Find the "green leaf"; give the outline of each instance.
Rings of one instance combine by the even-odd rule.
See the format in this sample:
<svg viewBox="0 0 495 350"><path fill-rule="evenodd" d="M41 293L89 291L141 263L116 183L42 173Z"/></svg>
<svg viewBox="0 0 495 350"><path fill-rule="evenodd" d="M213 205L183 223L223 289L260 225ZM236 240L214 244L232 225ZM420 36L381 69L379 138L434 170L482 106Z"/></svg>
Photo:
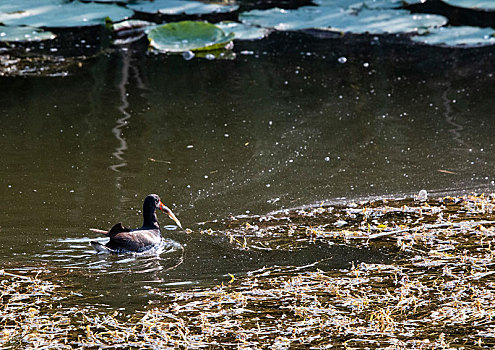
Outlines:
<svg viewBox="0 0 495 350"><path fill-rule="evenodd" d="M134 3L127 6L132 9L140 12L151 13L159 13L167 15L187 14L188 15L198 15L214 13L225 13L234 11L238 9L238 5L227 5L209 4L196 1L172 0L155 0L153 1L137 1Z"/></svg>
<svg viewBox="0 0 495 350"><path fill-rule="evenodd" d="M124 7L112 4L83 3L78 1L68 2L60 0L17 0L0 4L0 22L6 25L24 25L36 27L54 28L65 27L76 27L100 25L104 24L107 17L114 21L118 21L124 19L133 15L133 11Z"/></svg>
<svg viewBox="0 0 495 350"><path fill-rule="evenodd" d="M297 30L313 28L322 29L327 29L341 32L378 34L389 33L405 33L416 32L421 29L430 28L447 24L447 20L444 16L423 14L412 14L406 10L378 9L370 9L363 7L358 10L354 9L345 10L337 4L314 7L307 6L294 10L286 10L275 8L268 10L255 10L239 14L239 18L244 23L264 27L270 27L280 30Z"/></svg>
<svg viewBox="0 0 495 350"><path fill-rule="evenodd" d="M444 0L444 2L450 5L460 7L474 9L482 10L491 11L495 10L495 1L493 0Z"/></svg>
<svg viewBox="0 0 495 350"><path fill-rule="evenodd" d="M14 27L6 26L0 26L0 41L5 42L28 42L50 40L54 39L56 36L52 33L48 31L43 31L42 29L33 27L26 27L12 26Z"/></svg>
<svg viewBox="0 0 495 350"><path fill-rule="evenodd" d="M234 39L234 33L226 34L223 30L216 26L206 22L184 21L168 23L162 26L157 27L148 32L148 36L151 46L161 51L172 52L199 51L204 50L211 50L223 48Z"/></svg>
<svg viewBox="0 0 495 350"><path fill-rule="evenodd" d="M447 18L439 15L423 14L412 14L406 10L397 10L385 9L381 10L361 9L357 15L352 15L342 16L332 27L339 31L355 33L360 34L360 33L381 34L390 33L394 34L401 33L411 33L426 29L444 25L448 22Z"/></svg>
<svg viewBox="0 0 495 350"><path fill-rule="evenodd" d="M227 33L234 32L236 40L254 40L261 39L265 37L269 34L270 30L267 28L263 28L257 27L235 22L227 21L215 24Z"/></svg>
<svg viewBox="0 0 495 350"><path fill-rule="evenodd" d="M344 9L350 9L363 8L376 9L397 8L402 6L404 2L403 0L313 0L314 3L321 6L335 7L336 6L340 7ZM406 0L407 3L416 2L418 3L422 0Z"/></svg>
<svg viewBox="0 0 495 350"><path fill-rule="evenodd" d="M465 26L460 26L458 27L443 27L430 30L427 34L419 36L412 37L412 40L432 45L449 46L459 46L472 47L494 45L495 43L495 30L491 28L485 28Z"/></svg>
<svg viewBox="0 0 495 350"><path fill-rule="evenodd" d="M281 31L288 30L297 30L313 28L325 28L338 21L341 16L346 14L341 7L322 7L306 6L295 10L287 10L278 8L274 8L267 10L253 10L239 14L239 19L245 24L263 27L273 28Z"/></svg>

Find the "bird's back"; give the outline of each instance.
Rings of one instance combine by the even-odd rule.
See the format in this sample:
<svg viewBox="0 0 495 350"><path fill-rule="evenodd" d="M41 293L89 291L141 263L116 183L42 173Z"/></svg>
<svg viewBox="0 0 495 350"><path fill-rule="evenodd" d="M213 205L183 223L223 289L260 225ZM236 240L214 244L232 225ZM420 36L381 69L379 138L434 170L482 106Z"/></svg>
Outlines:
<svg viewBox="0 0 495 350"><path fill-rule="evenodd" d="M110 241L106 245L109 249L116 250L124 250L136 252L142 251L161 242L160 230L157 228L143 228L132 230L125 228L121 225L117 224L111 229L108 235L110 237ZM118 225L121 227L116 227Z"/></svg>

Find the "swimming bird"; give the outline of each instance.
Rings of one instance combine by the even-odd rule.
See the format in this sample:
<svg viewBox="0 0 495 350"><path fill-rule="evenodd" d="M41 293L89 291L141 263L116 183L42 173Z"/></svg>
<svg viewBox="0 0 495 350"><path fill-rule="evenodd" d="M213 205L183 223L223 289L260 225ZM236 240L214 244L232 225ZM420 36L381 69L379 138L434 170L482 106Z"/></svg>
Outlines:
<svg viewBox="0 0 495 350"><path fill-rule="evenodd" d="M95 229L90 229L91 231L103 234L110 238L109 242L104 245L98 242L91 241L91 244L96 251L100 253L107 252L121 253L126 252L142 252L158 246L162 243L162 239L156 213L156 209L164 211L182 230L182 225L170 209L162 203L159 196L155 194L150 194L145 199L143 205L143 224L141 228L135 229L131 229L124 227L121 223L117 223L108 232L103 230Z"/></svg>

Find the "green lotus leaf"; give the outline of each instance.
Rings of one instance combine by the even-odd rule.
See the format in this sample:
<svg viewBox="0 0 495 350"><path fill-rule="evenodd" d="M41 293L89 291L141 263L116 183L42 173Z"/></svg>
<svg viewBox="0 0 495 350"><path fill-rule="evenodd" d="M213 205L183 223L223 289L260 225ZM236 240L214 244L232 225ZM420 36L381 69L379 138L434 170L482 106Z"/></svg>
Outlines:
<svg viewBox="0 0 495 350"><path fill-rule="evenodd" d="M430 30L427 34L413 37L412 40L432 45L449 46L461 46L472 47L494 45L495 43L495 30L491 28L485 28L466 26L461 26L457 27L441 27Z"/></svg>
<svg viewBox="0 0 495 350"><path fill-rule="evenodd" d="M267 10L253 10L239 14L239 18L244 24L272 28L283 31L290 30L297 30L315 28L326 28L337 22L346 12L341 8L337 6L328 6L321 7L309 6L305 6L295 10L287 10L278 8L274 8Z"/></svg>
<svg viewBox="0 0 495 350"><path fill-rule="evenodd" d="M443 25L447 23L447 19L444 16L423 14L412 14L406 10L376 9L361 8L358 12L355 9L345 10L338 6L329 6L309 7L302 7L296 10L285 10L276 8L268 10L254 10L240 14L239 18L243 23L257 26L274 28L278 30L296 30L313 28L328 29L343 32L380 34L387 33L408 33Z"/></svg>
<svg viewBox="0 0 495 350"><path fill-rule="evenodd" d="M320 6L340 7L345 9L367 8L372 9L385 9L396 8L400 7L404 4L404 0L313 0L314 3ZM418 3L422 0L405 0L409 4L414 3Z"/></svg>
<svg viewBox="0 0 495 350"><path fill-rule="evenodd" d="M193 15L198 15L216 13L225 13L234 11L238 9L238 5L227 5L209 4L196 1L174 0L155 0L153 1L137 1L127 6L127 7L140 12L151 13L159 13L167 15L176 15L180 14Z"/></svg>
<svg viewBox="0 0 495 350"><path fill-rule="evenodd" d="M0 13L10 13L30 11L32 13L39 13L47 10L44 9L54 6L62 5L66 2L63 0L16 0L12 1L0 1Z"/></svg>
<svg viewBox="0 0 495 350"><path fill-rule="evenodd" d="M235 22L227 21L215 24L227 33L234 32L236 40L254 40L261 39L265 37L269 34L270 30L266 28L257 27Z"/></svg>
<svg viewBox="0 0 495 350"><path fill-rule="evenodd" d="M364 1L354 0L313 0L313 3L319 6L335 7L339 7L343 9L348 9L350 5L352 5L355 3L361 3Z"/></svg>
<svg viewBox="0 0 495 350"><path fill-rule="evenodd" d="M168 23L155 28L149 31L148 36L151 46L161 51L172 52L198 51L207 50L213 50L223 48L233 40L235 35L234 33L226 34L223 30L216 26L206 22L184 21Z"/></svg>
<svg viewBox="0 0 495 350"><path fill-rule="evenodd" d="M495 10L495 1L493 0L442 0L446 3L450 5L460 7L474 9L491 11Z"/></svg>
<svg viewBox="0 0 495 350"><path fill-rule="evenodd" d="M0 26L0 41L5 42L31 42L38 41L51 40L57 37L52 33L48 31L43 31L42 29L33 27L5 26Z"/></svg>
<svg viewBox="0 0 495 350"><path fill-rule="evenodd" d="M119 3L126 4L134 0L88 0L84 2L104 3Z"/></svg>
<svg viewBox="0 0 495 350"><path fill-rule="evenodd" d="M50 28L91 26L104 24L106 18L117 21L127 18L133 15L133 11L124 7L113 4L84 3L77 1L69 2L53 0L19 0L6 3L0 4L0 22L6 25L16 26L21 25Z"/></svg>
<svg viewBox="0 0 495 350"><path fill-rule="evenodd" d="M448 22L447 18L439 15L421 14L412 14L406 10L389 10L385 9L381 10L362 9L356 16L352 15L341 16L338 21L332 27L339 31L359 34L362 33L379 34L392 33L407 33L416 32L444 25Z"/></svg>

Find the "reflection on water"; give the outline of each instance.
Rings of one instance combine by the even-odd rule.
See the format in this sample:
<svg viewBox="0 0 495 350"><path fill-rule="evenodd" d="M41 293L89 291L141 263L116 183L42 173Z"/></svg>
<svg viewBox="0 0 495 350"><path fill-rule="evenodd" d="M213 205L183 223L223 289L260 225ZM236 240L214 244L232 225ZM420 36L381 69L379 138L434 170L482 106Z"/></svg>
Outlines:
<svg viewBox="0 0 495 350"><path fill-rule="evenodd" d="M452 103L456 103L456 101L449 98L452 92L448 88L444 90L442 95L444 111L445 118L446 122L453 126L449 131L453 134L453 139L457 141L459 146L466 147L470 147L461 139L462 135L463 127L455 122L453 118L454 118L451 105Z"/></svg>
<svg viewBox="0 0 495 350"><path fill-rule="evenodd" d="M118 142L118 145L113 153L113 156L122 162L118 164L111 165L110 168L115 171L119 171L119 168L123 167L127 164L122 156L128 147L126 140L122 135L122 127L126 126L131 116L127 111L129 104L127 98L126 86L128 83L129 78L130 56L129 51L125 50L122 53L122 60L121 81L118 85L121 104L117 107L123 116L117 120L117 125L111 130ZM117 188L121 188L118 180L117 184Z"/></svg>
<svg viewBox="0 0 495 350"><path fill-rule="evenodd" d="M449 62L444 49L422 48L403 54L406 47L363 37L361 45L342 45L341 41L323 40L297 33L276 33L267 41L237 45L239 52L255 52L251 55L239 54L235 61L184 60L179 56L156 55L126 51L99 56L65 78L0 78L0 193L2 212L0 219L0 264L12 263L24 270L42 264L69 271L67 277L102 295L140 295L146 300L150 283L166 288L205 283L215 284L230 280L229 274L244 273L268 266L304 266L315 263L332 268L349 266L353 260L387 259L387 255L364 249L353 250L317 243L288 250L244 250L233 247L228 237L201 235L197 232L231 216L259 214L321 202L417 193L423 188L430 194L493 190L495 155L493 105L493 63L489 49L449 50ZM118 221L131 228L140 225L142 199L147 193L157 193L193 233L167 231L166 236L184 246L184 252L165 252L157 256L97 256L89 245L89 227L110 227ZM338 57L347 57L346 63L340 63ZM132 115L132 128L126 128Z"/></svg>
<svg viewBox="0 0 495 350"><path fill-rule="evenodd" d="M47 258L53 261L62 263L65 268L81 267L93 270L100 274L110 274L127 273L131 271L138 274L145 273L155 273L169 269L173 269L182 263L184 248L179 243L167 238L163 240L162 244L157 248L147 252L130 254L105 254L97 253L90 245L90 241L96 241L104 245L108 240L108 238L103 238L95 239L87 237L81 238L72 238L60 239L55 242L47 244L47 250L43 253L35 256L42 259Z"/></svg>

